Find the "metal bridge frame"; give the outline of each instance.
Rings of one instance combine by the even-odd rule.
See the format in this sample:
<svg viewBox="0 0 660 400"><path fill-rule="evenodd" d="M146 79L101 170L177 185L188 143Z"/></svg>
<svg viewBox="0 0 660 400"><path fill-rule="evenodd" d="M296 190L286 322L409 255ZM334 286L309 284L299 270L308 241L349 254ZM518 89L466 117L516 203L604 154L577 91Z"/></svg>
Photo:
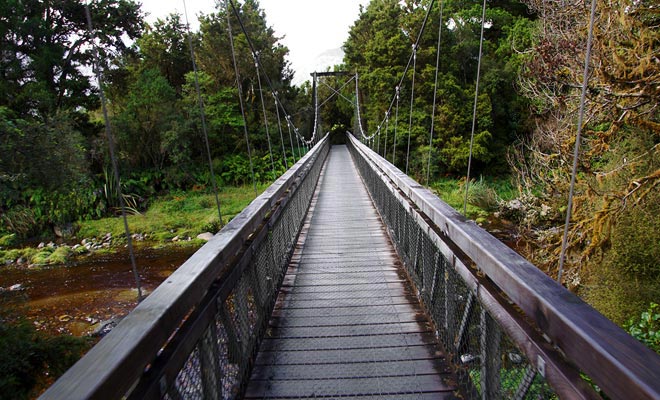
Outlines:
<svg viewBox="0 0 660 400"><path fill-rule="evenodd" d="M180 267L42 395L41 399L138 399L203 397L207 399L232 398L243 390L250 372L252 359L258 348L308 207L329 149L327 134L316 146L277 180Z"/></svg>
<svg viewBox="0 0 660 400"><path fill-rule="evenodd" d="M503 397L501 373L509 358L521 357L521 376L513 398L524 399L533 384L548 386L561 398L599 398L581 376L584 372L612 399L660 399L660 357L475 224L465 218L349 134L348 146L421 300L434 322L438 335L456 365L457 374L465 372L459 384L468 398L494 399ZM266 330L270 315L330 145L327 136L189 259L129 315L41 396L45 399L189 398L237 398L244 390L258 346Z"/></svg>
<svg viewBox="0 0 660 400"><path fill-rule="evenodd" d="M397 201L401 209L439 250L471 292L464 310L470 310L469 299L476 299L480 305L527 357L531 365L550 385L561 398L600 398L579 374L583 372L611 398L624 399L660 399L660 356L642 344L575 295L546 275L535 266L473 222L469 221L425 188L349 134L349 144L360 173L387 225L412 280L418 287L422 301L439 329L449 323L434 317L429 298L425 296L423 278L417 270L417 243L412 249L410 233L400 231L407 228L398 223L399 213L388 222L386 202ZM459 347L465 323L461 323L459 333L450 336L446 347ZM390 192L390 199L384 197L383 190ZM467 311L463 313L464 321L471 312Z"/></svg>

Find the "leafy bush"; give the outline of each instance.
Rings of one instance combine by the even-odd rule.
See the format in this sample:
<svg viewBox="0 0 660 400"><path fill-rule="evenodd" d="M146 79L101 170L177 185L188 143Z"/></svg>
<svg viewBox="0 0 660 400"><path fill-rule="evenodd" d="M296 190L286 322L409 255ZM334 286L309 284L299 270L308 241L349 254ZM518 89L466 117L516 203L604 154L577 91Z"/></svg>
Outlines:
<svg viewBox="0 0 660 400"><path fill-rule="evenodd" d="M647 310L641 313L640 317L637 320L633 319L629 320L625 327L630 334L650 348L660 354L660 307L657 303L651 302Z"/></svg>
<svg viewBox="0 0 660 400"><path fill-rule="evenodd" d="M13 298L11 293L2 293L0 299L0 399L24 399L33 398L50 383L64 373L90 347L91 343L88 339L65 336L49 336L36 330L32 324L23 318L17 305L20 301Z"/></svg>
<svg viewBox="0 0 660 400"><path fill-rule="evenodd" d="M496 191L485 182L483 177L480 177L479 180L472 180L468 188L468 202L486 211L494 211L498 209L499 200ZM463 191L464 189L464 183L463 186Z"/></svg>

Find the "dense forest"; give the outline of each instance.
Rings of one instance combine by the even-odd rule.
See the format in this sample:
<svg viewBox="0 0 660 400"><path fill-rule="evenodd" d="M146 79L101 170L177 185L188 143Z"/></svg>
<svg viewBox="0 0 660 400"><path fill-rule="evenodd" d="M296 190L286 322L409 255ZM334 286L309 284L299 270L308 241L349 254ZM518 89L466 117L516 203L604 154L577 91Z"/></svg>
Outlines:
<svg viewBox="0 0 660 400"><path fill-rule="evenodd" d="M660 299L659 136L660 33L657 29L658 17L652 2L598 1L579 161L563 284L583 297L610 318L622 325L645 310L649 325L657 324L660 317L655 304ZM566 211L589 23L589 3L570 4L530 0L524 2L499 0L487 2L480 85L477 105L473 157L475 175L509 176L515 185L518 198L512 202L498 201L499 214L517 223L525 256L553 277L557 277L564 219ZM464 177L467 169L481 21L481 1L442 1L443 12L433 142L429 149L440 1L421 37L414 74L412 67L401 81L429 2L385 0L372 0L349 31L344 68L360 73L361 114L365 128L372 135L382 123L400 80L398 118L390 117L387 135L380 129L378 150L402 169L410 158L409 175L424 183L429 153L431 158L431 182L446 176ZM651 333L646 342L660 349L660 335ZM406 156L409 125L411 139L410 156ZM413 78L416 83L412 103ZM395 147L394 132L400 143Z"/></svg>
<svg viewBox="0 0 660 400"><path fill-rule="evenodd" d="M240 1L238 12L259 57L261 76L237 17L229 15L239 75L237 80L228 39L228 17L224 1L218 2L217 12L201 16L199 30L189 34L183 16L174 14L148 25L139 4L130 0L102 0L89 3L95 30L88 30L83 1L5 0L0 5L0 247L15 246L30 238L51 235L54 228L117 214L119 200L108 149L93 56L97 49L121 174L121 189L131 209L145 211L154 197L175 191L209 190L211 183L189 43L194 51L212 161L219 187L252 183L247 146L251 147L255 180L265 183L280 175L299 154L299 144L290 147L285 116L277 110L270 90L275 90L302 135L309 137L314 128L313 85L293 86L287 51L271 28L257 0ZM589 2L551 2L540 0L492 0L487 2L482 56L479 60L482 2L474 1L371 0L350 28L343 64L333 68L359 76L359 93L350 85L319 110L322 132L353 130L360 122L367 133L376 135L373 148L431 189L442 179L453 179L464 185L468 163L477 70L480 64L480 83L476 105L472 177L510 181L516 199L503 199L490 189L469 198L516 225L524 255L551 276L556 277L566 211L589 24ZM660 347L660 311L655 304L660 300L660 52L660 18L653 0L597 0L584 120L563 284L658 351ZM321 102L343 84L344 77L333 77L317 88ZM403 76L418 36L415 61ZM239 94L245 102L245 120L238 105ZM392 107L399 82L396 116ZM436 49L440 49L436 85ZM361 121L354 107L358 95ZM630 320L645 311L641 320ZM427 12L430 17L420 33Z"/></svg>
<svg viewBox="0 0 660 400"><path fill-rule="evenodd" d="M139 209L145 206L140 202L165 191L210 185L210 178L200 120L187 32L182 16L173 14L148 26L137 3L126 0L92 2L91 9L95 30L88 32L83 2L56 3L7 1L2 3L0 33L3 55L0 66L0 135L0 207L3 230L24 238L36 235L55 226L88 218L97 218L116 211L118 202L100 108L99 91L92 73L94 44L99 50L111 125L117 144L123 192L129 195L129 203ZM191 35L199 69L198 79L205 110L211 154L221 184L236 185L251 181L241 114L237 98L237 85L227 38L227 20L224 7L216 13L202 16L200 30ZM254 61L238 22L234 20L233 25L241 91L244 99L257 180L266 181L280 174L285 168L279 135L275 127L276 115L272 96L265 97L275 161L270 160ZM240 8L241 18L259 55L262 67L282 100L292 110L307 94L291 86L292 73L285 58L288 51L274 35L256 1L247 1ZM308 117L304 115L292 116L295 124ZM287 157L294 157L287 137Z"/></svg>

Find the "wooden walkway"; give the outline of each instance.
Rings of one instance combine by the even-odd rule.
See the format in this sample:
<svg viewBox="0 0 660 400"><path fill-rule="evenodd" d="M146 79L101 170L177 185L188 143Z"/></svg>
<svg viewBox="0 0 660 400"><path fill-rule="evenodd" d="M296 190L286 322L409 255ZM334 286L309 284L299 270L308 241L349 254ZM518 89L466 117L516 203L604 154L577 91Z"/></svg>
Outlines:
<svg viewBox="0 0 660 400"><path fill-rule="evenodd" d="M434 338L431 328L404 276L399 260L345 146L333 146L329 155L300 240L277 301L268 332L261 346L244 398L330 398L356 396L371 399L454 399L455 381Z"/></svg>

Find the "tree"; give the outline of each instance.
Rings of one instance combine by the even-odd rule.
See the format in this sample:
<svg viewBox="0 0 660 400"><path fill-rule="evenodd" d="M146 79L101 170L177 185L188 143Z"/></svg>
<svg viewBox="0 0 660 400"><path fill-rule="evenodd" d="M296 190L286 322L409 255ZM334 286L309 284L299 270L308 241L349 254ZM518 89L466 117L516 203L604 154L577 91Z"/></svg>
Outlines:
<svg viewBox="0 0 660 400"><path fill-rule="evenodd" d="M74 110L80 107L93 110L97 105L97 99L88 74L83 73L92 66L92 40L88 31L83 1L58 1L46 2L34 0L6 0L0 6L0 46L2 53L0 60L0 106L8 107L21 117L35 117L45 121L58 110ZM91 16L95 19L95 43L100 50L102 59L109 60L126 49L122 35L134 39L140 34L142 18L138 4L128 0L101 0L90 3Z"/></svg>
<svg viewBox="0 0 660 400"><path fill-rule="evenodd" d="M180 96L185 81L185 75L192 70L188 40L188 34L179 14L170 14L164 21L158 18L153 27L147 26L146 31L136 42L142 59L141 68L148 69L157 69Z"/></svg>
<svg viewBox="0 0 660 400"><path fill-rule="evenodd" d="M267 75L282 99L291 100L294 96L290 86L293 75L285 58L288 52L287 48L280 44L272 28L267 25L264 12L260 8L257 0L249 0L237 5L241 20L258 55L261 67L260 71L264 98L267 103L269 124L277 120L271 102L270 89L263 74ZM199 66L223 87L236 87L236 82L231 50L229 44L225 1L219 3L218 12L200 18L201 44L198 54ZM248 44L248 40L230 6L230 17L236 57L240 78L240 88L246 107L246 113L254 147L258 149L267 149L265 130L263 130L263 119L255 61Z"/></svg>
<svg viewBox="0 0 660 400"><path fill-rule="evenodd" d="M657 217L660 179L660 113L660 65L657 61L660 43L656 5L653 1L597 1L586 101L567 250L562 283L583 296L600 311L622 325L630 315L637 315L660 296L660 259L657 250L660 221ZM525 0L540 18L535 29L529 29L532 48L520 58L522 68L518 86L533 106L530 124L534 129L511 153L511 164L529 202L551 210L549 219L526 221L534 226L528 242L542 239L544 244L529 254L533 261L552 276L556 276L562 242L561 236L568 196L576 136L590 15L590 2L556 3L534 0ZM518 34L528 28L519 26Z"/></svg>
<svg viewBox="0 0 660 400"><path fill-rule="evenodd" d="M99 130L97 124L90 122L87 112L98 108L98 98L90 77L93 43L98 47L103 60L108 60L127 50L122 37L136 38L140 34L142 18L137 4L128 0L101 0L90 3L91 14L95 20L94 41L88 30L84 4L80 1L66 1L8 0L0 3L0 108L0 212L4 228L22 235L38 233L49 225L73 220L79 216L96 214L95 195L90 185L87 151L88 142Z"/></svg>
<svg viewBox="0 0 660 400"><path fill-rule="evenodd" d="M147 69L138 72L133 82L129 87L129 91L124 99L125 103L120 106L121 110L114 119L121 153L126 155L131 166L139 168L152 168L158 171L163 169L170 153L169 143L173 141L165 140L174 128L175 121L179 115L176 106L176 94L174 89L160 72L154 69Z"/></svg>
<svg viewBox="0 0 660 400"><path fill-rule="evenodd" d="M426 167L428 152L431 108L433 104L439 8L439 1L431 11L426 30L419 35L423 20L429 10L426 2L411 0L403 2L391 0L376 0L371 2L351 28L349 38L344 46L346 69L360 71L363 115L370 134L374 133L394 99L396 85L402 82L399 94L398 125L394 127L396 108L391 109L387 139L388 153L394 149L394 129L398 139L396 161L413 160L411 173L420 179ZM476 173L487 168L491 171L503 171L507 165L502 162L508 145L524 132L525 103L514 90L519 64L518 51L524 51L529 41L516 41L517 49L512 48L514 34L520 36L520 29L514 28L530 18L525 7L516 1L504 0L488 3L480 91L477 107L477 120L473 158ZM444 6L441 48L441 55L433 136L435 149L432 168L434 172L464 173L467 166L481 23L481 2L444 1ZM402 74L410 58L412 46L419 36L420 40L416 55L415 82L415 94L412 111L410 107L412 90L413 62L403 80ZM410 120L411 156L406 158L407 145L399 145L407 140ZM385 132L380 133L384 142Z"/></svg>

